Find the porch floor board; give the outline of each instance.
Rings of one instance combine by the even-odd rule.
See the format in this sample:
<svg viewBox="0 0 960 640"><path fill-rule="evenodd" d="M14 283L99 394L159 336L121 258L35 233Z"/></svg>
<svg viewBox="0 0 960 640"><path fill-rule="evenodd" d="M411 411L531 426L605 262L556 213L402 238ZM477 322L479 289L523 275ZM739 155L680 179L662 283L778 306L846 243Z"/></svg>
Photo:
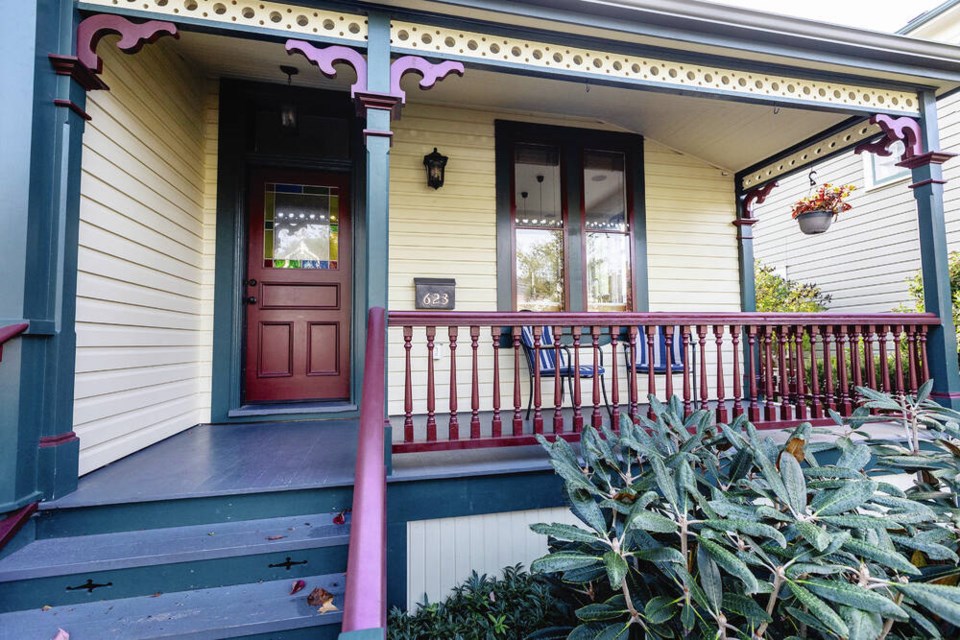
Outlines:
<svg viewBox="0 0 960 640"><path fill-rule="evenodd" d="M82 477L76 491L58 500L41 504L41 510L267 492L353 485L357 444L357 419L273 423L262 423L196 426Z"/></svg>

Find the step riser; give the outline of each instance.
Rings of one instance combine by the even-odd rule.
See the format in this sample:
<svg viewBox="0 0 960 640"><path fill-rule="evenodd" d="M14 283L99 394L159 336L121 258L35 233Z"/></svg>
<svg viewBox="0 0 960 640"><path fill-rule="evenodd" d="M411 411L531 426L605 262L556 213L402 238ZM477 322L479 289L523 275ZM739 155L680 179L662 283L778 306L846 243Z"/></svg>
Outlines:
<svg viewBox="0 0 960 640"><path fill-rule="evenodd" d="M108 600L264 581L290 579L291 583L298 578L311 575L341 573L346 569L347 545L340 545L245 556L237 556L208 560L147 566L0 583L0 613L31 609L39 609L45 605L56 607ZM94 584L113 584L90 591L82 589L70 590L66 588L86 584L88 579ZM288 558L294 562L306 561L306 564L272 567L267 565L285 563Z"/></svg>
<svg viewBox="0 0 960 640"><path fill-rule="evenodd" d="M234 636L228 640L238 640L241 638L244 640L338 640L340 633L340 624L329 625L279 632L246 636Z"/></svg>
<svg viewBox="0 0 960 640"><path fill-rule="evenodd" d="M349 509L352 504L352 487L333 488L233 495L85 507L42 510L37 519L37 539L85 535L259 519L325 512L335 513Z"/></svg>

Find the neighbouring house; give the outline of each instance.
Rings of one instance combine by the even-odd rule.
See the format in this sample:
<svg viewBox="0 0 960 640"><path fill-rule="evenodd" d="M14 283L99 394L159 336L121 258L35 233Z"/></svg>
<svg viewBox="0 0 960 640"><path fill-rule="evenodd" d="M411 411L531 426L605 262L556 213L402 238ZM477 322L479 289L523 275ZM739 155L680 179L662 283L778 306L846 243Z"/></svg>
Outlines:
<svg viewBox="0 0 960 640"><path fill-rule="evenodd" d="M912 302L906 282L921 269L915 200L905 187L911 182L909 169L897 165L897 155L856 154L851 151L816 164L783 180L754 212L760 223L754 228L756 257L789 279L816 283L832 296L831 312L884 312ZM841 216L826 234L815 236L803 236L789 214L791 203L810 193L809 170L816 170L816 183L854 184L857 190L850 199L855 208ZM912 37L954 44L960 43L960 2L951 0L913 20L898 33ZM956 153L960 148L960 96L950 92L938 97L937 106L941 149ZM960 193L950 181L960 175L960 164L948 163L944 165L945 192L944 199L948 251L960 250Z"/></svg>
<svg viewBox="0 0 960 640"><path fill-rule="evenodd" d="M530 522L564 517L566 498L535 437L578 439L581 430L646 413L648 396L678 396L685 412L706 408L721 422L743 414L765 429L852 412L858 384L905 392L932 376L938 401L960 404L960 374L950 308L942 164L951 158L938 145L938 99L960 87L960 48L931 41L861 31L694 1L398 0L287 3L249 0L41 0L10 5L2 27L4 78L0 251L6 258L0 307L0 638L50 638L62 627L74 639L114 637L383 638L386 607L437 597L475 569L488 571L534 557L545 544L526 529ZM926 313L754 314L754 213L775 184L856 147L881 155L893 147L910 178L896 187L915 215L912 259L924 269ZM322 613L305 599L317 587L334 597ZM834 268L838 278L862 278L848 260Z"/></svg>

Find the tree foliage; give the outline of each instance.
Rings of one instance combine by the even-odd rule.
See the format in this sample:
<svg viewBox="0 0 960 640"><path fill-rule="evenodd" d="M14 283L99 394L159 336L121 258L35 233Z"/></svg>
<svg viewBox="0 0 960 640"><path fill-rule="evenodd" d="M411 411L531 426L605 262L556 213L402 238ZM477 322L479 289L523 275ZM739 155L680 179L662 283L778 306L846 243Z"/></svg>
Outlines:
<svg viewBox="0 0 960 640"><path fill-rule="evenodd" d="M831 295L823 293L820 287L814 283L804 283L784 278L774 272L774 268L757 261L755 267L756 308L760 312L818 312L826 310L832 299Z"/></svg>
<svg viewBox="0 0 960 640"><path fill-rule="evenodd" d="M954 251L949 254L948 261L951 295L953 322L958 331L958 338L960 338L960 252ZM921 312L925 310L922 278L921 273L917 273L907 279L908 290L911 300L910 304L898 306L894 311L905 312Z"/></svg>

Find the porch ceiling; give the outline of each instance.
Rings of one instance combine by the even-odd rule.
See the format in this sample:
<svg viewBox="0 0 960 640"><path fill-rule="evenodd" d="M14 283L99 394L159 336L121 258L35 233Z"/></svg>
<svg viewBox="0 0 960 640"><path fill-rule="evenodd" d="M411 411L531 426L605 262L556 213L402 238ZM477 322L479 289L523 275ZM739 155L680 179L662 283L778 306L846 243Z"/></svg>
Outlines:
<svg viewBox="0 0 960 640"><path fill-rule="evenodd" d="M567 81L517 75L469 68L464 79L450 78L426 92L418 90L416 76L405 77L403 86L412 102L504 111L522 116L546 115L572 117L579 121L637 133L727 170L739 171L847 119L848 114L761 105ZM285 84L286 77L279 69L279 65L292 65L301 70L294 80L294 85L347 91L356 77L350 67L340 66L341 76L331 81L301 57L287 55L280 44L184 31L176 49L194 65L214 77L227 77Z"/></svg>

